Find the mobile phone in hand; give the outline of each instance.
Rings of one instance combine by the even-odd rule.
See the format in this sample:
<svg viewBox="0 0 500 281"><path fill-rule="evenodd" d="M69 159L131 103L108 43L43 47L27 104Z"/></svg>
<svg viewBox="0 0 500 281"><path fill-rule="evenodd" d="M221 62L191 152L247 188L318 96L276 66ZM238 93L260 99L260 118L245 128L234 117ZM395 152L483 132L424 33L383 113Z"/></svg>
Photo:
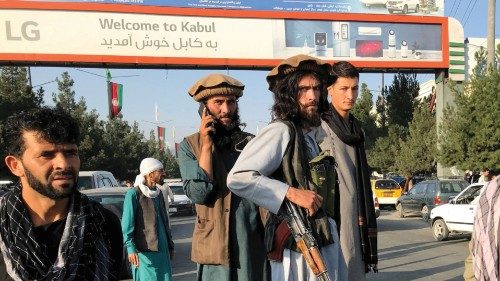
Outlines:
<svg viewBox="0 0 500 281"><path fill-rule="evenodd" d="M205 109L205 116L208 115L212 115L209 110L206 106L205 104L201 103L199 108L198 112L201 118L202 117L203 117L204 111ZM216 122L218 121L214 118L212 124L209 125L213 127L214 127Z"/></svg>

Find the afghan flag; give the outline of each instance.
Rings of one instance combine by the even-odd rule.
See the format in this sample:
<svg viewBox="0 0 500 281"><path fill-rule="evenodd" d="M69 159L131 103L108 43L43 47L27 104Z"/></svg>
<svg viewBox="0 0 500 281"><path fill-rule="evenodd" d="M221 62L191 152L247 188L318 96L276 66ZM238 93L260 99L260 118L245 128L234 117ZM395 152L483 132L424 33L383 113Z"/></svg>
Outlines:
<svg viewBox="0 0 500 281"><path fill-rule="evenodd" d="M118 83L108 82L108 95L109 111L109 115L111 119L115 117L120 113L122 108L123 90L123 85Z"/></svg>
<svg viewBox="0 0 500 281"><path fill-rule="evenodd" d="M158 140L160 149L163 149L166 140L165 139L165 131L166 131L164 127L157 126L158 136Z"/></svg>

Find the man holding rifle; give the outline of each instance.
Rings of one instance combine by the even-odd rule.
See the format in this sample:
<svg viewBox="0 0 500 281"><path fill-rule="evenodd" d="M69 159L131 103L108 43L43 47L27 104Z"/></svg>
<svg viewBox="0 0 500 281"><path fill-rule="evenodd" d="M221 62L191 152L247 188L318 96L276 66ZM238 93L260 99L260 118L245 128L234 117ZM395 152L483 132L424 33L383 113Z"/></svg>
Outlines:
<svg viewBox="0 0 500 281"><path fill-rule="evenodd" d="M320 114L328 108L326 88L332 81L329 64L315 58L304 55L298 55L285 60L268 74L269 89L273 92L275 102L272 108L273 122L262 130L259 135L247 144L228 176L228 187L237 195L246 198L270 211L266 218L266 246L272 269L272 280L341 280L343 268L336 225L334 220L335 214L334 201L335 187L318 186L314 182L310 170L311 160L316 159L320 152L315 136L315 128L321 124ZM326 175L321 176L322 182L329 182ZM333 171L332 167L323 170Z"/></svg>

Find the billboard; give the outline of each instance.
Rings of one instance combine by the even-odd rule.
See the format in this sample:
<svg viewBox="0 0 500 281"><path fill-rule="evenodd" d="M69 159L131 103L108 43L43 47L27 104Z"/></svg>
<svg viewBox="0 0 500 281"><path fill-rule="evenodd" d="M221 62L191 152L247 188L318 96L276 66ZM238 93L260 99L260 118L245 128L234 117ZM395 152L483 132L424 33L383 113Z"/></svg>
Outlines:
<svg viewBox="0 0 500 281"><path fill-rule="evenodd" d="M338 21L297 20L273 20L273 27L274 49L273 56L277 58L284 58L299 52L330 60L346 60L353 61L357 60L385 62L397 61L432 62L439 62L443 60L442 43L442 27L438 24L422 24L400 23Z"/></svg>
<svg viewBox="0 0 500 281"><path fill-rule="evenodd" d="M44 2L62 2L97 3L118 4L171 7L188 8L205 8L263 11L302 12L339 13L397 14L400 15L437 16L444 16L444 0L337 0L331 0L327 1L321 0L296 1L284 0L240 0L236 1L228 0L130 0L56 0L54 1L41 1ZM6 0L7 2L20 0Z"/></svg>
<svg viewBox="0 0 500 281"><path fill-rule="evenodd" d="M47 8L46 3L23 2L19 0L15 5L0 1L0 62L53 64L70 63L77 65L95 64L100 65L146 65L150 67L200 67L227 66L243 68L268 68L285 58L298 54L307 54L331 61L348 60L358 67L369 68L423 68L428 69L448 67L448 43L447 17L404 17L385 15L339 14L298 13L292 17L289 13L167 8L138 7L131 13L127 5L56 3Z"/></svg>

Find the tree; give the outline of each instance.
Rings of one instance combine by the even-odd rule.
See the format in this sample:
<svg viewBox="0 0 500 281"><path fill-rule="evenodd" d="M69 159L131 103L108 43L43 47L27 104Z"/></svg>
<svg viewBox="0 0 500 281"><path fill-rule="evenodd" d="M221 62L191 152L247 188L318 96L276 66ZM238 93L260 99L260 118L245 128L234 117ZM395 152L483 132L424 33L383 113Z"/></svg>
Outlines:
<svg viewBox="0 0 500 281"><path fill-rule="evenodd" d="M368 164L372 169L384 174L388 172L396 170L395 160L400 150L399 144L400 144L399 140L408 133L407 132L406 128L398 125L388 126L388 131L387 136L378 138L375 143L372 149L368 151L367 156Z"/></svg>
<svg viewBox="0 0 500 281"><path fill-rule="evenodd" d="M107 158L103 167L113 173L115 177L121 180L129 179L133 181L135 177L139 172L139 165L143 158L150 157L149 145L146 141L143 134L139 130L137 121L131 126L119 117L108 120L105 124L104 148L105 148Z"/></svg>
<svg viewBox="0 0 500 281"><path fill-rule="evenodd" d="M373 97L366 84L362 82L361 89L361 95L354 106L351 112L360 122L366 136L366 142L365 140L366 149L370 149L373 145L377 136L377 129L375 121L375 116L371 112L373 107L373 103L372 99Z"/></svg>
<svg viewBox="0 0 500 281"><path fill-rule="evenodd" d="M385 134L387 130L388 123L387 108L386 94L385 94L388 90L383 88L381 94L377 99L376 103L377 119L380 130L381 128L382 134Z"/></svg>
<svg viewBox="0 0 500 281"><path fill-rule="evenodd" d="M472 71L472 74L476 76L481 76L485 74L487 62L487 53L486 49L482 46L480 46L480 49L474 54L474 58L476 62L476 65Z"/></svg>
<svg viewBox="0 0 500 281"><path fill-rule="evenodd" d="M397 73L394 77L393 83L389 87L387 97L387 112L388 120L390 125L399 125L407 128L412 119L413 110L416 104L415 98L418 96L419 88L419 84L416 78L416 74Z"/></svg>
<svg viewBox="0 0 500 281"><path fill-rule="evenodd" d="M39 91L33 92L28 82L27 68L23 67L0 67L0 122L20 109L29 109L42 106L44 89L39 87Z"/></svg>
<svg viewBox="0 0 500 281"><path fill-rule="evenodd" d="M500 130L498 130L498 121L500 119L500 70L497 66L496 70L491 68L487 70L485 76L473 75L471 82L466 86L467 92L454 91L456 107L448 106L444 112L443 121L440 127L439 142L439 159L443 164L456 167L463 170L480 170L485 167L492 169L500 169Z"/></svg>
<svg viewBox="0 0 500 281"><path fill-rule="evenodd" d="M74 84L73 80L70 76L68 72L63 72L61 75L61 79L57 78L55 79L58 84L59 93L52 93L53 100L57 107L63 108L73 116L77 118L83 115L87 109L86 103L84 98L80 96L80 100L76 103L75 97L75 93L72 88Z"/></svg>
<svg viewBox="0 0 500 281"><path fill-rule="evenodd" d="M413 119L409 125L409 132L407 140L400 140L400 150L396 157L395 166L396 170L408 180L414 173L419 173L430 174L435 172L436 168L436 138L436 127L435 115L429 112L428 108L425 103L423 103L416 107L413 115Z"/></svg>

